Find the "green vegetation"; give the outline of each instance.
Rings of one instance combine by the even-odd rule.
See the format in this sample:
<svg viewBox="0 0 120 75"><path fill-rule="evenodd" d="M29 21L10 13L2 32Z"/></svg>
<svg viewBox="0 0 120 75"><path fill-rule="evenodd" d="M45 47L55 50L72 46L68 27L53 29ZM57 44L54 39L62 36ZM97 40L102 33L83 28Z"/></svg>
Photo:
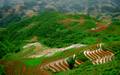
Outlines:
<svg viewBox="0 0 120 75"><path fill-rule="evenodd" d="M51 56L49 57L54 57L62 53L62 50L61 52L57 52Z"/></svg>
<svg viewBox="0 0 120 75"><path fill-rule="evenodd" d="M0 18L4 17L3 16L0 12Z"/></svg>
<svg viewBox="0 0 120 75"><path fill-rule="evenodd" d="M8 12L9 9L13 7L8 6L4 6L0 8L1 9L6 11L4 12Z"/></svg>
<svg viewBox="0 0 120 75"><path fill-rule="evenodd" d="M83 61L84 62L88 60L89 60L84 54L82 51L81 53L77 55L77 59L78 57L79 61Z"/></svg>
<svg viewBox="0 0 120 75"><path fill-rule="evenodd" d="M105 52L107 49L105 46L106 45L103 45L102 48Z"/></svg>
<svg viewBox="0 0 120 75"><path fill-rule="evenodd" d="M104 75L102 74L106 75L110 74L108 75L119 75L120 73L120 69L119 71L120 65L119 67L120 62L119 64L120 61L119 60L117 61L113 61L108 63L96 65L83 65L87 63L82 64L79 68L74 69L70 71L65 71L55 74L58 75L65 75L65 74L69 75L67 74L72 75L85 75L83 74L88 75L98 75L96 74Z"/></svg>
<svg viewBox="0 0 120 75"><path fill-rule="evenodd" d="M29 55L36 53L34 52L33 52L35 48L34 46L27 49L23 49L25 50L23 51L22 47L30 42L24 41L30 39L34 36L37 36L38 39L37 40L43 45L48 46L53 48L56 47L58 48L70 46L70 45L80 43L88 45L92 45L105 42L106 43L108 43L106 45L102 47L105 51L106 49L108 50L114 53L115 53L115 61L110 62L105 64L95 65L93 65L91 61L81 52L82 53L78 54L80 52L73 52L77 55L77 59L83 62L85 62L84 63L78 66L78 68L68 71L59 73L64 75L67 72L72 75L77 74L90 74L94 75L99 74L108 74L108 72L111 74L119 74L120 70L116 68L119 68L120 52L120 21L115 21L110 24L107 28L101 31L93 31L89 29L95 28L97 27L96 22L102 24L104 23L95 18L91 17L87 15L82 15L74 14L76 15L67 14L63 14L60 12L46 12L37 16L33 16L20 21L15 23L14 22L9 24L4 30L0 31L0 56L3 60L7 58L12 59L21 59L29 57ZM49 57L39 57L41 58L37 58L28 60L24 60L24 64L25 63L28 65L26 66L33 65L31 66L41 64L42 60ZM63 52L58 52L50 57L61 56L57 58L64 58L70 56L68 53L72 53L75 49L69 49ZM69 68L72 69L75 62L75 59L72 57L70 57L68 61L69 65ZM78 25L81 17L83 17L83 25ZM69 19L73 19L71 20L73 21L65 22ZM56 59L49 59L46 61L54 60ZM83 51L85 47L83 47L82 49ZM66 21L64 22L61 21L61 20ZM77 51L81 51L81 49L80 50ZM112 63L112 67L111 65Z"/></svg>
<svg viewBox="0 0 120 75"><path fill-rule="evenodd" d="M120 60L120 41L115 41L113 42L108 42L106 46L109 50L110 48L110 52L112 50L115 54L115 60Z"/></svg>
<svg viewBox="0 0 120 75"><path fill-rule="evenodd" d="M31 7L32 7L38 4L38 3L34 1L29 1L31 2L25 2L24 5L26 6L20 6L20 8L21 10L28 9Z"/></svg>
<svg viewBox="0 0 120 75"><path fill-rule="evenodd" d="M16 14L11 14L9 15L3 19L1 20L0 21L0 27L4 28L8 26L9 24L13 22L17 22L21 20L21 17Z"/></svg>
<svg viewBox="0 0 120 75"><path fill-rule="evenodd" d="M0 57L1 58L8 53L10 53L14 52L14 48L15 48L13 44L12 44L7 40L5 40L3 36L0 36L0 54L1 52Z"/></svg>
<svg viewBox="0 0 120 75"><path fill-rule="evenodd" d="M24 60L24 62L28 65L37 65L41 64L43 59L48 58L46 57L38 57L40 58L36 58L28 60ZM57 52L51 56L47 56L49 57L53 57L57 56L63 52Z"/></svg>
<svg viewBox="0 0 120 75"><path fill-rule="evenodd" d="M96 44L102 42L116 41L120 41L119 33L119 21L113 22L109 26L107 29L100 32L96 32L92 33L90 32L86 32L90 29L95 28L98 26L94 23L97 22L102 22L97 19L89 16L83 15L77 15L79 14L72 15L67 14L63 14L59 12L46 12L37 16L30 17L24 20L20 21L16 23L11 23L5 30L0 32L0 35L4 36L7 40L14 45L15 45L15 52L19 52L20 50L19 46L23 43L20 42L23 41L32 37L33 36L37 36L40 42L45 45L51 47L56 47L60 48L61 47L65 47L73 44L80 43L91 45ZM71 21L70 24L66 24L62 22L58 22L58 21L63 20L69 19L69 18L77 20L81 19L80 18L80 16L84 18L87 21L84 21L83 25L78 25L79 22L77 22ZM96 38L102 38L102 40L100 41L96 41ZM30 24L34 24L33 26L29 27ZM64 15L64 17L62 16Z"/></svg>
<svg viewBox="0 0 120 75"><path fill-rule="evenodd" d="M120 9L119 8L115 8L107 6L103 6L102 8L101 6L101 9L104 13L104 10L106 10L110 12L120 12Z"/></svg>
<svg viewBox="0 0 120 75"><path fill-rule="evenodd" d="M112 24L119 25L120 25L120 21L116 21L112 22Z"/></svg>
<svg viewBox="0 0 120 75"><path fill-rule="evenodd" d="M69 69L73 69L75 62L76 57L70 56L68 60L67 59L67 63L69 64Z"/></svg>
<svg viewBox="0 0 120 75"><path fill-rule="evenodd" d="M2 75L6 75L6 72L4 70L2 65L0 63L0 74Z"/></svg>
<svg viewBox="0 0 120 75"><path fill-rule="evenodd" d="M46 57L40 57L38 58L37 58L29 60L24 60L24 64L25 63L28 65L36 65L41 64L42 60Z"/></svg>

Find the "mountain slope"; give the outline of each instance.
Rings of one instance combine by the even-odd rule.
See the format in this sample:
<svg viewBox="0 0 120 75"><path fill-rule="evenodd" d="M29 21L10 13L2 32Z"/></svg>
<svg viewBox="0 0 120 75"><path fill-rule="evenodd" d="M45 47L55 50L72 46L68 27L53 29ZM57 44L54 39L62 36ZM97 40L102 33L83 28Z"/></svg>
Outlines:
<svg viewBox="0 0 120 75"><path fill-rule="evenodd" d="M3 35L7 35L7 38L12 41L25 40L32 36L37 36L40 40L38 41L41 41L45 44L52 47L55 46L59 46L63 47L62 43L65 42L69 44L71 43L69 42L77 43L77 38L73 40L67 38L75 38L72 36L79 34L84 35L85 37L89 36L85 33L88 29L96 28L97 26L96 22L100 22L100 21L92 17L91 17L84 15L73 15L63 14L59 12L47 12L45 13L44 13L40 15L31 17L16 23L12 23L2 32L7 32L7 34L3 34ZM82 39L84 38L80 36L76 36L78 37ZM55 41L56 40L56 42L52 42L53 41L52 39L53 37ZM47 39L43 41L42 40L46 38ZM79 24L79 23L84 23L80 25ZM66 40L61 40L63 39L64 39ZM58 43L57 41L59 41ZM60 40L61 42L60 44ZM82 34L83 33L85 34ZM63 35L60 35L61 34ZM76 39L76 42L75 41ZM48 41L50 42L47 42Z"/></svg>
<svg viewBox="0 0 120 75"><path fill-rule="evenodd" d="M0 10L3 16L8 15L12 10L19 15L23 16L21 17L26 17L40 14L47 11L59 11L64 13L68 13L75 14L73 13L83 14L87 14L94 17L99 18L97 19L102 20L106 22L110 22L112 20L119 20L120 14L118 13L120 13L119 9L120 11L119 1L117 0L106 0L108 1L102 0L76 0L72 1L74 0L58 0L60 1L56 0L34 0L36 1L31 1L25 2L21 4L19 4L11 8L10 10L10 7L8 12L6 12L2 9ZM5 13L7 14L4 14Z"/></svg>
<svg viewBox="0 0 120 75"><path fill-rule="evenodd" d="M74 74L78 73L87 74L84 72L88 71L88 73L93 74L109 74L106 72L110 72L112 74L119 74L119 63L120 57L119 59L120 48L119 43L120 45L120 33L119 35L120 29L120 21L115 21L108 24L109 23L102 22L95 18L85 15L81 14L81 15L77 14L71 15L73 14L64 14L60 12L46 12L39 15L33 16L20 21L15 23L12 23L5 28L0 31L1 39L3 36L5 40L0 40L0 45L2 49L1 54L5 54L1 57L0 64L4 66L4 68L5 72L9 75L10 74L14 75L14 74L18 75L25 74L27 75L32 74L40 74L45 75L54 74L54 72L50 70L45 70L45 65L50 66L55 69L55 67L61 71L65 69L60 65L64 64L65 65L66 64L61 61L69 63L66 61L64 59L74 55L75 53L76 57L75 61L76 60L82 64L78 66L77 65L77 63L73 62L70 63L76 63L72 65L77 68L79 69L75 69L64 72L59 73L62 74L66 74L66 72L70 74ZM95 61L99 59L103 56L105 57L106 56L105 52L110 52L115 56L115 60L111 62L105 62L105 61L108 56L105 59L103 64L99 64L100 62L98 61L98 65L94 65L91 63L95 60ZM92 60L88 58L84 55L84 51L89 51L90 54L91 53L95 51L97 52L100 48L105 51L96 53L97 54L99 58L95 59L94 58ZM85 46L83 47L78 47L78 45L77 46L77 48L73 47L77 44L81 44ZM101 43L105 43L105 45L99 46L97 45ZM89 54L89 56L93 57L93 55ZM96 68L95 67L99 68L96 72ZM35 44L35 43L41 43L36 45ZM49 55L49 57L43 57L46 56ZM25 49L25 46L29 46L27 47ZM37 59L33 57L38 57ZM113 64L114 66L109 66ZM30 59L31 55L33 58L31 58ZM69 67L67 64L67 68Z"/></svg>

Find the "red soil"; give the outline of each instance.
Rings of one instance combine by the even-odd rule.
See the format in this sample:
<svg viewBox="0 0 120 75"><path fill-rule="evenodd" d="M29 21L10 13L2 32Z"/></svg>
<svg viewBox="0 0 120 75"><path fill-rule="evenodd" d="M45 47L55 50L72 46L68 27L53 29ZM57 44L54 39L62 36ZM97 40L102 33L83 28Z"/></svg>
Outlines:
<svg viewBox="0 0 120 75"><path fill-rule="evenodd" d="M6 67L6 64L2 65L4 66L4 70L7 74L8 75L9 75L11 71L10 70L10 69Z"/></svg>
<svg viewBox="0 0 120 75"><path fill-rule="evenodd" d="M12 68L12 63L8 63L7 65L10 69L10 73L13 75L17 75L13 73L16 71L15 70L13 66Z"/></svg>
<svg viewBox="0 0 120 75"><path fill-rule="evenodd" d="M37 36L33 36L35 37L30 40L26 40L24 41L30 42L34 41L38 41L37 38Z"/></svg>
<svg viewBox="0 0 120 75"><path fill-rule="evenodd" d="M99 27L94 29L95 30L91 29L89 30L92 31L100 31L104 30L109 26L107 25L98 23L97 27Z"/></svg>
<svg viewBox="0 0 120 75"><path fill-rule="evenodd" d="M101 38L96 38L96 39L99 43L101 40Z"/></svg>
<svg viewBox="0 0 120 75"><path fill-rule="evenodd" d="M72 52L66 55L68 55L68 57L72 55L77 52L80 48L78 48Z"/></svg>
<svg viewBox="0 0 120 75"><path fill-rule="evenodd" d="M56 56L58 57L53 57L45 58L40 65L35 66L33 67L34 66L29 66L22 62L24 60L31 60L29 59L25 59L11 60L13 59L9 60L0 60L0 64L4 65L4 69L7 74L8 75L16 75L16 72L19 73L17 75L31 75L29 74L35 75L33 74L40 75L48 75L53 74L49 71L44 69L43 66L51 62L55 62L62 59L59 58L62 56ZM63 51L66 52L68 53L67 56L71 56L72 55L80 49L78 47L77 49L71 52L67 51ZM9 67L8 69L6 65L10 66ZM29 69L30 68L32 69Z"/></svg>
<svg viewBox="0 0 120 75"><path fill-rule="evenodd" d="M96 47L95 46L91 46L92 49L95 50L96 50Z"/></svg>
<svg viewBox="0 0 120 75"><path fill-rule="evenodd" d="M97 27L105 27L107 25L103 24L98 23Z"/></svg>
<svg viewBox="0 0 120 75"><path fill-rule="evenodd" d="M26 65L23 69L22 74L23 75L25 73Z"/></svg>
<svg viewBox="0 0 120 75"><path fill-rule="evenodd" d="M92 50L89 46L90 51L92 51Z"/></svg>
<svg viewBox="0 0 120 75"><path fill-rule="evenodd" d="M20 73L20 68L18 66L14 65L14 67L18 69L18 75L22 75Z"/></svg>
<svg viewBox="0 0 120 75"><path fill-rule="evenodd" d="M84 21L83 16L82 18L81 15L79 20L69 19L58 21L59 22L64 22L65 24L69 24L69 22L74 21L76 21L81 22L77 25L83 25L84 22L82 21ZM67 28L68 28L68 27L67 26Z"/></svg>
<svg viewBox="0 0 120 75"><path fill-rule="evenodd" d="M83 25L84 22L82 22L77 25Z"/></svg>
<svg viewBox="0 0 120 75"><path fill-rule="evenodd" d="M67 20L62 20L57 22L64 22L65 24L69 24L69 22L73 21L69 19L65 19Z"/></svg>
<svg viewBox="0 0 120 75"><path fill-rule="evenodd" d="M83 20L83 17L80 16L80 19Z"/></svg>
<svg viewBox="0 0 120 75"><path fill-rule="evenodd" d="M35 24L30 24L30 26L33 26Z"/></svg>
<svg viewBox="0 0 120 75"><path fill-rule="evenodd" d="M27 68L27 71L28 75L30 75L29 68Z"/></svg>

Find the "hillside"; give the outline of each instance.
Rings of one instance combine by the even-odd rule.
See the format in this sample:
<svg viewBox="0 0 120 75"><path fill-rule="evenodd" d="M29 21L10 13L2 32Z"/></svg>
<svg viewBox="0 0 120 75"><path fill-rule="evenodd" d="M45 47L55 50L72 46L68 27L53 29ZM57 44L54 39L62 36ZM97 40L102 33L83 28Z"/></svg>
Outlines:
<svg viewBox="0 0 120 75"><path fill-rule="evenodd" d="M0 35L0 66L0 74L15 75L24 75L22 74L29 75L48 75L52 74L61 75L75 74L77 75L90 74L94 75L99 74L104 74L119 75L120 73L119 67L120 61L120 54L119 56L120 50L120 29L120 21L114 21L110 23L101 22L101 21L93 17L81 14L64 14L60 12L56 12L50 11L52 12L46 12L39 15L33 16L20 21L15 23L15 22L9 24L5 29L1 28Z"/></svg>
<svg viewBox="0 0 120 75"><path fill-rule="evenodd" d="M16 0L18 1L11 0L7 0L10 7L6 6L4 6L0 8L0 12L2 16L0 16L2 18L3 18L10 14L11 13L17 14L22 17L29 17L35 15L37 15L43 13L47 11L59 11L63 13L73 14L77 13L78 14L87 14L94 17L98 18L98 19L103 21L105 22L118 21L120 17L120 16L119 12L120 13L119 9L120 11L120 5L119 7L120 3L119 0L36 0L32 1L28 0L25 0L26 1L27 2L23 2L24 0L21 0L22 1ZM16 4L19 3L21 4ZM14 3L12 4L10 3ZM15 3L15 6L14 4ZM11 6L12 5L14 6Z"/></svg>

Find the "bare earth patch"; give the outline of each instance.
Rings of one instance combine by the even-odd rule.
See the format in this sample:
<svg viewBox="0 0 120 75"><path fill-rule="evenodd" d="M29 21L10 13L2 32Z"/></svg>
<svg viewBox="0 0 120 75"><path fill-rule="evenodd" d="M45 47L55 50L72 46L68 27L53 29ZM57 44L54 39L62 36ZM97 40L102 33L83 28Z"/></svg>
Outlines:
<svg viewBox="0 0 120 75"><path fill-rule="evenodd" d="M95 28L89 30L91 31L100 31L105 30L108 26L108 25L97 23L95 24L99 24L96 26L99 28Z"/></svg>
<svg viewBox="0 0 120 75"><path fill-rule="evenodd" d="M68 23L72 21L77 22L81 22L77 25L83 25L83 24L85 20L84 21L83 16L82 18L81 15L79 20L71 19L69 19L57 21L58 22L64 22L66 24L70 24ZM67 26L67 28L68 28L68 27Z"/></svg>
<svg viewBox="0 0 120 75"><path fill-rule="evenodd" d="M33 36L35 37L30 40L26 40L24 41L31 42L36 41L37 43L38 39L37 41L37 36Z"/></svg>
<svg viewBox="0 0 120 75"><path fill-rule="evenodd" d="M82 22L77 25L83 25L84 22Z"/></svg>

